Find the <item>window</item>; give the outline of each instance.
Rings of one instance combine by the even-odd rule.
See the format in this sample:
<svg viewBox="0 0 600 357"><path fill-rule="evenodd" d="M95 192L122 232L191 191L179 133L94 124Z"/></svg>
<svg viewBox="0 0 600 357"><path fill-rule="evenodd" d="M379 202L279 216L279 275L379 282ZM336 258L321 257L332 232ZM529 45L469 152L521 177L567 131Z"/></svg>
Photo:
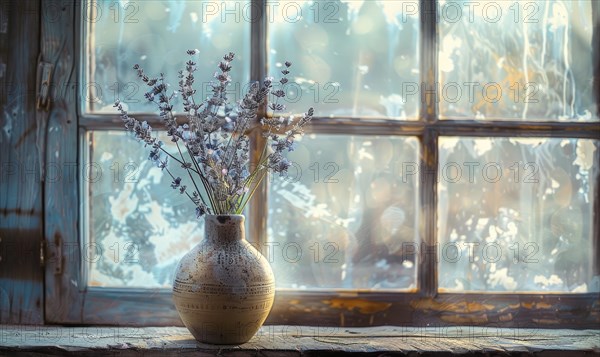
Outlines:
<svg viewBox="0 0 600 357"><path fill-rule="evenodd" d="M275 269L278 291L269 322L338 325L437 324L468 323L513 326L556 324L592 327L598 320L590 312L600 289L598 254L599 121L593 91L593 28L598 25L598 4L591 0L470 3L462 1L277 1L252 0L223 2L203 1L90 1L81 6L74 26L79 32L80 97L77 103L79 135L68 136L66 146L78 151L82 172L79 197L68 196L70 210L80 206L80 224L67 228L78 237L76 257L46 279L50 322L145 324L179 324L178 317L170 301L170 276L179 258L201 238L203 224L193 219L192 207L175 197L159 170L151 167L143 148L127 136L111 104L119 97L137 117L157 122L153 109L143 102L143 92L130 67L139 61L148 73L164 72L172 84L189 46L201 49L199 75L210 75L220 55L231 50L237 53L232 96L241 94L247 82L276 74L283 61L293 60L293 83L287 86L289 108L298 112L315 105L318 117L290 157L295 164L287 177L270 179L257 193L247 213L249 239L260 245Z"/></svg>

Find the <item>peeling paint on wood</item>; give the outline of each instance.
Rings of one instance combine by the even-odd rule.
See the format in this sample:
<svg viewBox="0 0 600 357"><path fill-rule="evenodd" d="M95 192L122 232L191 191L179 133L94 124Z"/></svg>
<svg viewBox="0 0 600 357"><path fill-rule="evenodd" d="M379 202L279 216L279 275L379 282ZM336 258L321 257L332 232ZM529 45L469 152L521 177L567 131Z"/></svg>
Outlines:
<svg viewBox="0 0 600 357"><path fill-rule="evenodd" d="M73 0L44 0L42 11L42 18L56 18L55 14L45 13L62 9L61 15L54 21L43 21L41 29L40 52L40 61L54 64L49 88L59 88L64 90L49 93L49 111L40 110L37 117L38 131L47 132L46 149L41 151L45 156L47 162L63 168L78 161L78 123L76 115L77 91L69 89L77 72L75 46L79 19L80 2ZM47 242L46 247L50 261L45 268L46 307L46 323L81 323L85 292L85 284L80 284L81 258L77 256L80 246L78 198L79 177L72 180L48 180L44 181L45 191L45 235Z"/></svg>
<svg viewBox="0 0 600 357"><path fill-rule="evenodd" d="M354 298L345 297L343 292L321 293L278 291L273 309L266 323L271 324L309 324L317 322L322 326L362 326L395 325L433 326L463 324L502 327L542 327L597 328L600 324L600 295L596 293L580 294L449 294L440 294L430 298L418 294L404 293L360 293ZM361 313L358 307L373 304L368 306L387 306L384 310L369 314Z"/></svg>
<svg viewBox="0 0 600 357"><path fill-rule="evenodd" d="M543 302L523 302L522 301L521 306L527 309L549 309L553 308L553 306L547 303Z"/></svg>
<svg viewBox="0 0 600 357"><path fill-rule="evenodd" d="M442 321L447 322L458 325L463 324L474 325L480 325L488 323L489 321L487 314L479 314L467 316L464 316L456 314L450 315L443 315L440 317Z"/></svg>
<svg viewBox="0 0 600 357"><path fill-rule="evenodd" d="M423 310L446 311L460 313L465 313L480 312L488 310L493 310L495 309L494 305L488 304L484 304L477 302L472 302L460 301L456 303L452 303L440 302L430 298L428 299L423 299L415 300L411 302L411 306L416 310Z"/></svg>
<svg viewBox="0 0 600 357"><path fill-rule="evenodd" d="M36 302L43 301L43 273L39 264L39 247L43 237L42 204L42 193L37 169L41 159L36 150L35 135L29 135L31 127L35 125L35 104L32 97L24 94L35 87L35 64L39 47L39 1L0 1L0 70L2 78L0 96L0 172L0 286L0 323L43 324L43 306ZM20 91L8 92L9 83L20 83ZM20 21L9 21L8 14ZM9 165L20 168L13 171L8 169Z"/></svg>
<svg viewBox="0 0 600 357"><path fill-rule="evenodd" d="M22 133L21 134L16 142L15 147L18 147L25 143L28 136L35 131L36 127L34 123L33 125L31 125Z"/></svg>
<svg viewBox="0 0 600 357"><path fill-rule="evenodd" d="M393 304L382 302L373 302L368 300L362 299L354 299L337 298L329 300L325 300L322 302L335 309L344 309L350 311L356 309L359 313L364 314L372 314L384 311L388 309Z"/></svg>

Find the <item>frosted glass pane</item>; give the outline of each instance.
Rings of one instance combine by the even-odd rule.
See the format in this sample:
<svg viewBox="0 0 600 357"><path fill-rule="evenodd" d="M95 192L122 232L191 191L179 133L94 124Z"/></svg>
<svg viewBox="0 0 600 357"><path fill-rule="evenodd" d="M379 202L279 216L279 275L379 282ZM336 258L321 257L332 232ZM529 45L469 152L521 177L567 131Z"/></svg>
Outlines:
<svg viewBox="0 0 600 357"><path fill-rule="evenodd" d="M89 186L86 203L88 212L88 241L84 246L84 260L88 265L88 285L107 287L167 287L172 285L172 275L180 258L203 238L204 220L195 219L194 206L188 198L170 187L171 178L148 159L149 150L124 131L93 131L88 134L89 150L89 161L82 164L83 179ZM170 152L174 155L178 150L167 138L161 138ZM170 169L185 180L184 172L176 165L169 165Z"/></svg>
<svg viewBox="0 0 600 357"><path fill-rule="evenodd" d="M418 163L418 142L415 138L393 137L356 137L325 135L310 135L297 142L296 150L288 154L293 164L287 177L274 177L270 179L268 239L260 249L274 267L277 286L299 288L415 289L417 259L413 254L416 243L418 181L413 177L401 177L397 174L405 162ZM170 188L170 178L147 160L147 150L124 132L106 131L89 132L89 161L82 164L85 169L83 178L89 185L87 197L88 241L84 246L84 260L88 266L88 285L98 287L169 287L177 261L203 237L203 220L195 220L193 207L187 199Z"/></svg>
<svg viewBox="0 0 600 357"><path fill-rule="evenodd" d="M95 11L85 15L91 32L87 33L87 51L84 56L84 85L82 91L82 100L87 103L91 112L116 114L112 105L117 97L133 112L156 112L156 106L143 98L147 88L139 79L132 67L139 63L149 77L157 77L162 71L172 89L176 91L178 84L178 71L184 69L187 60L186 49L198 49L196 80L198 93L196 98L204 98L212 93L209 84L223 55L229 52L237 53L232 72L231 99L238 99L249 81L250 51L250 9L248 0L220 2L207 0L183 1L160 1L156 0L130 1L101 0L90 2L87 8ZM232 11L226 16L224 10ZM91 94L85 93L89 87ZM182 107L175 105L176 110Z"/></svg>
<svg viewBox="0 0 600 357"><path fill-rule="evenodd" d="M416 119L420 103L419 84L419 17L415 1L383 1L346 0L304 1L271 2L269 24L269 63L271 75L277 76L277 71L287 59L293 62L291 82L296 82L288 86L288 102L296 102L295 108L317 106L318 116L387 117L405 119Z"/></svg>
<svg viewBox="0 0 600 357"><path fill-rule="evenodd" d="M593 201L596 196L599 155L599 141L583 139L535 138L484 138L480 139L445 137L440 139L440 173L438 189L439 288L445 291L475 291L580 292L600 291L599 276L593 276L593 268L598 258L593 253Z"/></svg>
<svg viewBox="0 0 600 357"><path fill-rule="evenodd" d="M415 138L397 137L310 135L297 143L296 150L290 153L289 158L294 163L287 177L274 177L270 185L268 227L269 258L274 269L277 287L290 288L415 289L417 259L414 255L418 223L418 181L415 176L402 178L399 173L404 162L418 163L418 142Z"/></svg>
<svg viewBox="0 0 600 357"><path fill-rule="evenodd" d="M592 32L593 34L592 0L555 0L475 2L464 0L449 0L439 2L440 24L439 67L440 89L440 113L442 117L470 118L480 120L491 119L564 120L573 121L598 121L593 93Z"/></svg>

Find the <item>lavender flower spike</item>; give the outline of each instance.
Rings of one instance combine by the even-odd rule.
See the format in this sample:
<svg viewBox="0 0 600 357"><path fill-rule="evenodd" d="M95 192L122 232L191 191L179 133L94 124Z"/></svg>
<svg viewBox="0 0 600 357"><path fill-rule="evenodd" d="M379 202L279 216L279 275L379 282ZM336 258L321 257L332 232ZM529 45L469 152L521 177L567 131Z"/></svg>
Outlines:
<svg viewBox="0 0 600 357"><path fill-rule="evenodd" d="M287 77L291 63L286 61L283 76L278 82L268 76L261 85L253 82L246 94L237 102L231 103L226 92L231 80L232 63L236 55L231 52L223 56L217 67L212 84L212 95L203 99L196 97L195 80L197 50L192 49L185 52L189 57L183 69L178 72L178 92L170 91L162 73L157 77L149 77L138 64L132 66L139 78L148 87L143 97L156 105L163 126L176 149L177 155L163 149L163 143L154 136L153 128L146 122L141 122L129 116L122 103L118 101L113 105L119 112L126 129L134 134L136 138L152 148L148 157L171 177L171 187L181 194L187 195L194 204L197 217L201 217L205 214L240 214L269 170L284 176L291 164L284 154L292 150L295 138L303 133L304 127L310 123L314 113L312 108L295 121L277 114L287 109L281 101L287 96L284 87L289 81ZM254 170L248 171L250 156L250 141L247 132L257 125L262 129L266 142ZM174 115L172 101L176 94L182 97L184 123L180 122L182 117ZM176 176L169 166L174 160L187 176L183 178ZM258 115L264 106L269 110L266 116ZM271 93L275 99L273 103L267 103Z"/></svg>

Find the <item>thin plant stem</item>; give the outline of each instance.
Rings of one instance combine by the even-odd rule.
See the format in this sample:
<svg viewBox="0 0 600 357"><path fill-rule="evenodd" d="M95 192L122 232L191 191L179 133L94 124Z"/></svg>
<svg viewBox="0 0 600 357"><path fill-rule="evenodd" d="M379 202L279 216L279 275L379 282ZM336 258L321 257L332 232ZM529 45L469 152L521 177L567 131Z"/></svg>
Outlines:
<svg viewBox="0 0 600 357"><path fill-rule="evenodd" d="M243 202L239 207L236 214L241 214L246 205L251 198L258 187L262 181L265 175L268 170L264 169L266 170L263 170L260 178L250 193L245 200L241 201Z"/></svg>
<svg viewBox="0 0 600 357"><path fill-rule="evenodd" d="M202 170L193 156L191 152L188 147L187 151L190 157L190 158L197 170L198 174L211 205L211 207L214 207L214 200L210 191L207 186L208 183L203 173L202 175Z"/></svg>
<svg viewBox="0 0 600 357"><path fill-rule="evenodd" d="M179 164L183 165L185 163L175 157L171 154L161 147L160 146L160 150L166 154L171 158L179 163ZM195 170L196 169L190 169L198 174L200 173Z"/></svg>
<svg viewBox="0 0 600 357"><path fill-rule="evenodd" d="M196 190L201 198L203 203L206 205L206 202L205 202L203 197L200 195L200 191L197 185L196 181L193 177L191 173L191 167L188 167L185 159L180 148L178 141L175 141L178 151L184 163L184 166Z"/></svg>
<svg viewBox="0 0 600 357"><path fill-rule="evenodd" d="M165 165L164 168L174 181L175 181L175 177ZM194 204L196 206L197 206L196 201L191 197L187 191L185 191L185 193L188 197ZM161 161L161 163L165 164L167 163L165 163Z"/></svg>

